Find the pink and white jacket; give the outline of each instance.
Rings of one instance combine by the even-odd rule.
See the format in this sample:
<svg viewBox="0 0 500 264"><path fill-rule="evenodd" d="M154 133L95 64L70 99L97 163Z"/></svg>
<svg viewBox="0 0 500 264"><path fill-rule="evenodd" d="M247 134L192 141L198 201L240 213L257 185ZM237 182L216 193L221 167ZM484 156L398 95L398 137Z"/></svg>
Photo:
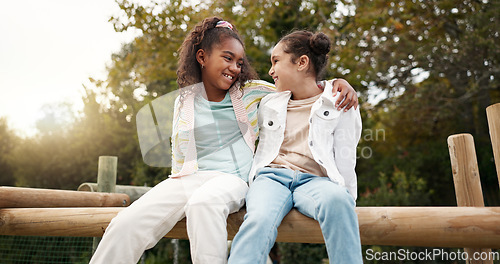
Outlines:
<svg viewBox="0 0 500 264"><path fill-rule="evenodd" d="M172 146L172 164L171 177L179 177L195 173L198 169L196 146L194 134L194 102L195 96L202 96L204 92L204 84L201 82L192 86L182 89L181 94L175 100L171 142ZM237 85L229 89L231 99L238 124L245 141L250 148L255 152L255 144L259 131L257 119L258 106L262 98L266 95L275 91L274 85L264 81L254 80L246 84L241 91Z"/></svg>

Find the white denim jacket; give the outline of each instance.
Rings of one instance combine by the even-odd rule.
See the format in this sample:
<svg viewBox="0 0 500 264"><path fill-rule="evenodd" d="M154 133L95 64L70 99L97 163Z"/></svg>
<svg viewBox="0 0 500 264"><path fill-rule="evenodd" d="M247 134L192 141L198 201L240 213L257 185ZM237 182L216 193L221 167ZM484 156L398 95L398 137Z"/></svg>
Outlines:
<svg viewBox="0 0 500 264"><path fill-rule="evenodd" d="M336 110L335 103L339 95L332 97L332 87L331 82L323 82L324 92L312 106L309 120L310 124L308 139L308 144L315 161L325 169L329 178L340 185L346 187L356 201L357 195L357 179L355 171L356 159L356 148L361 135L362 126L359 108L355 110L352 108L346 112ZM259 142L249 177L250 183L254 180L257 170L270 164L277 156L284 138L287 110L287 105L291 97L291 91L287 91L267 95L261 100L258 116L260 131Z"/></svg>

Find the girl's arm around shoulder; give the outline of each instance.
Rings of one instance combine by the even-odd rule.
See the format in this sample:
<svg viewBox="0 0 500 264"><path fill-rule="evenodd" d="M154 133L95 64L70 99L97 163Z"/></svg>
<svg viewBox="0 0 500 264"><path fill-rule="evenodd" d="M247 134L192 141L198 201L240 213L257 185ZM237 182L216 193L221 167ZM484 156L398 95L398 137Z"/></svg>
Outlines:
<svg viewBox="0 0 500 264"><path fill-rule="evenodd" d="M267 95L276 92L275 86L268 82L261 80L251 80L253 81L246 82L243 87L243 92L242 99L245 104L246 109L251 111L254 107L257 108L262 98Z"/></svg>
<svg viewBox="0 0 500 264"><path fill-rule="evenodd" d="M267 92L268 93L277 91L276 90L275 85L266 81L262 80L250 80L243 85L243 89L244 91L259 90Z"/></svg>
<svg viewBox="0 0 500 264"><path fill-rule="evenodd" d="M341 95L339 95L335 105L338 110L344 109L345 112L354 107L355 110L358 106L358 97L356 92L352 86L344 79L338 78L340 79L332 79L327 81L333 86L332 91L332 95L335 97L339 91Z"/></svg>

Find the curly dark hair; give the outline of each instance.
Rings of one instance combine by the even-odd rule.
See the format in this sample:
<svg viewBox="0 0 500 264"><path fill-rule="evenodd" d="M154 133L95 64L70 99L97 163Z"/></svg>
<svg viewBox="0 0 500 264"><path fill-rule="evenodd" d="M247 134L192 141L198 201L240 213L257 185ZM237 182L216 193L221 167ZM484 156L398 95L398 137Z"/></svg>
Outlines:
<svg viewBox="0 0 500 264"><path fill-rule="evenodd" d="M231 29L224 27L216 27L217 22L224 20L218 17L208 17L196 25L186 37L183 43L179 49L179 57L177 73L177 82L180 88L186 87L198 83L202 81L201 76L201 67L196 58L196 52L200 49L210 52L214 46L219 44L224 38L233 38L239 41L244 48L245 46L241 37L238 33L235 28ZM240 74L233 85L237 83L241 85L250 80L258 78L257 74L245 57L242 65Z"/></svg>
<svg viewBox="0 0 500 264"><path fill-rule="evenodd" d="M297 30L285 36L280 40L284 45L283 51L290 54L293 64L300 56L304 55L308 56L311 62L317 80L320 80L325 69L328 60L328 56L331 46L330 40L326 34L319 32L315 33L304 30Z"/></svg>

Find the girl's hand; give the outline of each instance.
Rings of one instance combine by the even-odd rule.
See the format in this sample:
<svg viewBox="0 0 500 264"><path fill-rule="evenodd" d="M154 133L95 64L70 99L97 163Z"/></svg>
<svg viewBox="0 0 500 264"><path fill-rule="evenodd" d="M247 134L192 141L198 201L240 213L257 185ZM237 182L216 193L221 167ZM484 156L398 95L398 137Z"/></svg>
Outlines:
<svg viewBox="0 0 500 264"><path fill-rule="evenodd" d="M337 79L332 82L333 87L333 91L332 92L334 97L339 91L340 95L336 102L336 106L339 111L343 108L345 107L344 111L348 111L350 108L354 106L354 109L357 109L358 103L358 97L356 92L354 89L346 80L342 79Z"/></svg>

